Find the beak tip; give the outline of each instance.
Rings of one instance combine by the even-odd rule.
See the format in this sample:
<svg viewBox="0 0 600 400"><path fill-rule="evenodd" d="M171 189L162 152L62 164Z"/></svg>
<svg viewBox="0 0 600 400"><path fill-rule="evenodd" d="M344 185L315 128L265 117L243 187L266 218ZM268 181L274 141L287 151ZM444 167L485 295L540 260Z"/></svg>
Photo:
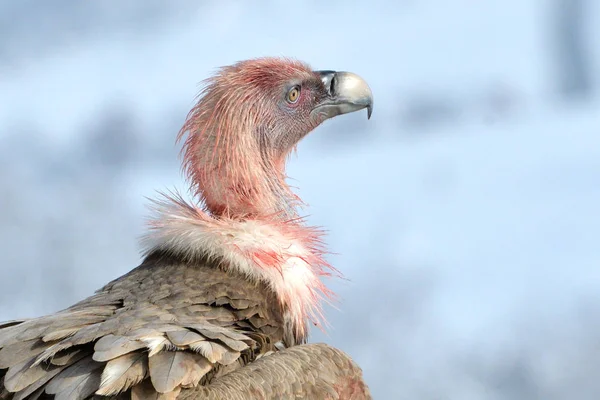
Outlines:
<svg viewBox="0 0 600 400"><path fill-rule="evenodd" d="M372 105L369 105L367 108L367 112L368 120L370 120L372 113L373 109Z"/></svg>

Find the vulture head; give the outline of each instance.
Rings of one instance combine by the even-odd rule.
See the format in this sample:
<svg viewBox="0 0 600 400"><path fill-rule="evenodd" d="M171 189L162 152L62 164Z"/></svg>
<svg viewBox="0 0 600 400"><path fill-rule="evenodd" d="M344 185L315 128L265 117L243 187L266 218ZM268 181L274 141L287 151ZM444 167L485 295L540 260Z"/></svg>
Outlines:
<svg viewBox="0 0 600 400"><path fill-rule="evenodd" d="M242 62L222 68L206 81L197 103L189 113L178 138L183 140L183 166L197 201L193 205L176 196L158 204L159 215L153 222L154 231L146 238L148 251L161 250L179 254L188 259L198 258L214 260L251 281L264 281L272 288L280 302L295 338L292 342L302 341L306 333L306 320L312 320L316 325L321 319L321 301L333 295L319 279L336 271L325 261L320 229L306 225L296 210L299 200L286 183L285 166L286 158L303 137L324 121L338 115L365 109L369 118L374 104L371 90L363 79L351 72L315 71L302 62L278 58L262 58Z"/></svg>
<svg viewBox="0 0 600 400"><path fill-rule="evenodd" d="M213 77L207 80L199 101L189 114L180 136L188 135L184 148L184 167L197 195L205 202L206 207L213 215L234 218L294 218L297 199L285 182L285 162L287 157L303 137L328 118L366 108L370 118L373 102L371 90L365 81L354 73L329 71L314 71L305 63L279 58L263 58L240 62L223 68Z"/></svg>

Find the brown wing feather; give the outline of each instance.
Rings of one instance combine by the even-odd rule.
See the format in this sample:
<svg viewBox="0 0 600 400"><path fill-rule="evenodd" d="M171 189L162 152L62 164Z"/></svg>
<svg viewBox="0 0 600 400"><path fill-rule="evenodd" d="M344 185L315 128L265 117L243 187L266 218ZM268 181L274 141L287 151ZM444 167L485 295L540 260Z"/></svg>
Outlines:
<svg viewBox="0 0 600 400"><path fill-rule="evenodd" d="M146 354L140 352L136 352L123 355L108 361L103 371L100 386L96 393L103 396L114 395L126 391L132 386L136 385L148 376L148 358Z"/></svg>
<svg viewBox="0 0 600 400"><path fill-rule="evenodd" d="M91 395L98 389L100 382L100 374L104 365L93 360L91 356L82 359L65 369L50 381L45 388L46 393L55 395L55 400L82 400L87 398Z"/></svg>
<svg viewBox="0 0 600 400"><path fill-rule="evenodd" d="M150 384L155 398L174 398L181 388L205 384L226 371L230 371L273 349L273 344L284 338L284 319L279 304L267 288L230 273L203 259L185 263L173 256L156 253L148 257L141 266L107 285L92 296L63 311L40 318L0 324L0 399L17 399L54 394L55 398L91 398L95 394L117 394L133 385L132 396L143 394ZM258 320L265 330L248 329L251 319ZM177 361L169 370L166 366L170 354L174 354Z"/></svg>
<svg viewBox="0 0 600 400"><path fill-rule="evenodd" d="M48 346L48 344L39 339L34 339L15 343L15 344L0 349L0 369L6 369L16 364L35 357L44 351Z"/></svg>

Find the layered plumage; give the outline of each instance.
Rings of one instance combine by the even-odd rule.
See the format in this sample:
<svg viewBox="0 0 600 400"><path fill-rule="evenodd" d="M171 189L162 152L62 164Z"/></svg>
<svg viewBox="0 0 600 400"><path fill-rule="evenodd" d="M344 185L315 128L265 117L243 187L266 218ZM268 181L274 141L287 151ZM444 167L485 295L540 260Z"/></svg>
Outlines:
<svg viewBox="0 0 600 400"><path fill-rule="evenodd" d="M70 308L45 317L0 324L0 399L84 399L103 396L134 399L219 398L365 398L369 396L359 369L344 353L321 344L292 347L306 342L309 321L321 321L321 302L332 295L320 279L336 272L324 261L320 230L306 226L295 210L299 200L285 183L285 159L298 141L327 118L366 107L371 113L372 93L364 81L352 73L312 70L303 63L282 59L248 60L223 69L207 82L196 107L191 111L179 136L184 139L184 166L195 196L189 203L176 195L157 200L150 230L144 241L145 255L141 265Z"/></svg>

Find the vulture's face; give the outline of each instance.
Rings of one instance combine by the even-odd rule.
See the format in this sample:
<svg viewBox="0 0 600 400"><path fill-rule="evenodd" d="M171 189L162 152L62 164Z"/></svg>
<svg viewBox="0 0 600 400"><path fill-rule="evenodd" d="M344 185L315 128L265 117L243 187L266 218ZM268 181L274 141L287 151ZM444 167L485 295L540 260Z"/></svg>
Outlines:
<svg viewBox="0 0 600 400"><path fill-rule="evenodd" d="M275 116L273 129L265 132L276 154L285 154L307 134L325 120L340 114L367 108L369 118L372 110L372 97L370 89L362 79L354 74L345 72L325 71L293 71L288 79L282 78L273 80L280 83L273 89L272 98L276 100L272 111ZM260 135L264 132L256 132Z"/></svg>
<svg viewBox="0 0 600 400"><path fill-rule="evenodd" d="M235 132L253 136L262 150L275 156L285 155L305 136L326 119L342 114L366 108L370 118L373 102L371 90L363 79L352 73L329 71L313 71L305 63L279 58L266 58L244 61L222 69L219 74L212 79L205 96L213 100L217 109L234 111L223 120L232 121L232 125L243 127Z"/></svg>

